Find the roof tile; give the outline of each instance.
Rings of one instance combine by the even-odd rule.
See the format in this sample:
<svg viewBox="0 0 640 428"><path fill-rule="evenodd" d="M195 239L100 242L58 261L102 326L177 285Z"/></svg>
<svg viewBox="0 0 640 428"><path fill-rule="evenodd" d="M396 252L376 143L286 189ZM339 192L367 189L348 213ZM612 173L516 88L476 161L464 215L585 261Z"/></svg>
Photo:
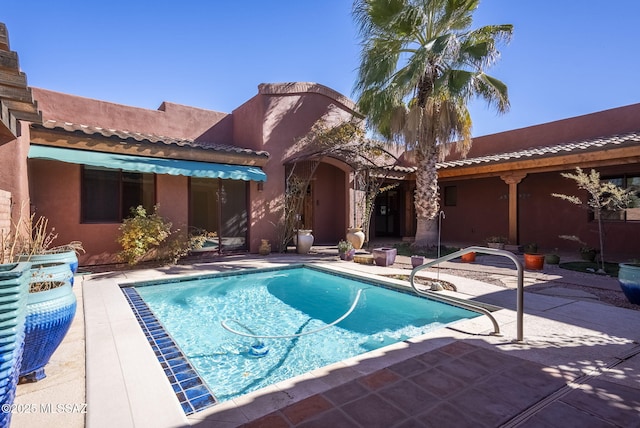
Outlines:
<svg viewBox="0 0 640 428"><path fill-rule="evenodd" d="M640 144L640 131L597 138L588 140L569 142L548 146L531 148L518 151L465 159L441 162L437 164L437 168L441 169L465 166L493 162L507 161L513 159L519 159L523 157L545 157L557 155L561 152L572 152L593 150L605 147Z"/></svg>
<svg viewBox="0 0 640 428"><path fill-rule="evenodd" d="M270 154L266 151L257 151L232 145L206 142L198 142L188 139L183 139L129 131L112 129L105 129L105 128L52 120L47 120L41 125L45 128L50 129L62 129L68 132L81 132L87 135L99 135L107 138L116 137L122 140L133 140L139 142L146 142L154 144L176 145L182 147L188 147L198 149L258 156L267 158Z"/></svg>

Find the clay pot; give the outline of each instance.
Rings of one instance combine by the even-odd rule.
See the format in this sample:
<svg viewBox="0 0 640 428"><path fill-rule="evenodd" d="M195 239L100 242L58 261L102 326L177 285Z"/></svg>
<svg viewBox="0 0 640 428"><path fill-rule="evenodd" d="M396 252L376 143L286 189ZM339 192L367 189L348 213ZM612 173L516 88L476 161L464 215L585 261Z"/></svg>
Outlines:
<svg viewBox="0 0 640 428"><path fill-rule="evenodd" d="M542 270L544 265L545 256L542 254L532 254L524 253L524 264L525 269L534 270Z"/></svg>
<svg viewBox="0 0 640 428"><path fill-rule="evenodd" d="M475 252L471 252L463 255L461 257L462 262L471 263L469 262L474 262L476 257L476 253Z"/></svg>

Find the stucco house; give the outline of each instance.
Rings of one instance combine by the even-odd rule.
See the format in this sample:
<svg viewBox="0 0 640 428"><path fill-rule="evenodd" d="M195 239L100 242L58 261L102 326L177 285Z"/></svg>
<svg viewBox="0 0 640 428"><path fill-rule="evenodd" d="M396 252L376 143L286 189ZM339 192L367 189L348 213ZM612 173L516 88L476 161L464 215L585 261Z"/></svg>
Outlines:
<svg viewBox="0 0 640 428"><path fill-rule="evenodd" d="M160 213L179 228L196 227L221 233L224 250L257 252L262 238L276 243L283 212L287 169L291 161L288 148L306 135L319 120L331 125L359 116L352 100L320 83L280 83L259 85L256 95L229 113L208 110L165 102L155 111L28 87L24 73L18 68L17 53L10 51L5 27L0 26L0 102L2 106L0 138L0 228L8 226L9 204L15 209L26 202L34 212L47 217L59 235L57 243L81 240L87 252L81 258L81 264L113 263L119 224L133 205L159 206ZM442 242L457 245L482 244L489 235L503 235L514 244L537 243L541 249L571 249L573 244L557 237L562 234L577 235L595 247L597 240L596 226L590 214L551 196L551 192L576 193L575 184L559 175L576 167L598 169L604 177L640 191L640 103L578 117L473 139L473 148L465 159L452 155L439 164L441 206L445 216L442 222ZM336 244L354 222L354 168L337 157L321 157L309 188L303 217L304 227L312 229L317 244ZM414 168L403 155L387 172L387 181L398 185L378 196L370 230L370 237L411 238L415 233L415 214L413 208ZM637 207L607 219L608 253L640 258L640 218Z"/></svg>
<svg viewBox="0 0 640 428"><path fill-rule="evenodd" d="M601 178L614 181L617 185L633 189L635 196L635 205L623 212L611 213L605 219L607 252L621 257L640 258L640 104L626 106L506 132L474 138L472 149L465 159L451 158L439 164L439 174L442 208L446 214L446 220L442 222L442 238L448 242L469 243L481 243L489 236L505 236L512 243L537 243L539 247L548 251L557 248L566 250L577 249L577 244L561 239L559 235L575 235L594 248L598 247L597 223L590 212L550 195L556 193L582 196L586 201L586 193L579 192L574 181L560 176L561 172L574 172L577 166L586 171L594 169L600 173Z"/></svg>

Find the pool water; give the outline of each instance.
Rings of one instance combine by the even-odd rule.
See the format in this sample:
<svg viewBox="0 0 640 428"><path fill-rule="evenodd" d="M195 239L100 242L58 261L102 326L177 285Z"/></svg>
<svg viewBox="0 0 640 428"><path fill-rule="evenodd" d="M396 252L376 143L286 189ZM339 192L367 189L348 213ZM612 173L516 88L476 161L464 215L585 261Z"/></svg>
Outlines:
<svg viewBox="0 0 640 428"><path fill-rule="evenodd" d="M477 317L476 313L449 305L306 267L298 267L188 281L136 287L139 294L166 329L220 402L228 400L320 367L429 332L459 320ZM237 331L258 336L295 336L290 338L261 339L237 335L223 328L222 322ZM326 327L349 311L358 295L358 290L363 290L352 312L342 321L332 327Z"/></svg>

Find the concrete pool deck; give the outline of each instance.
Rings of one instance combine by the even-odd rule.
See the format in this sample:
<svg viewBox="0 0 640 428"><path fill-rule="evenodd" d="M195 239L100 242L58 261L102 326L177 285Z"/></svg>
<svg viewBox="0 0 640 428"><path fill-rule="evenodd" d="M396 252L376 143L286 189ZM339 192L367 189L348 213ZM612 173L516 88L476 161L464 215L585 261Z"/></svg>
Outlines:
<svg viewBox="0 0 640 428"><path fill-rule="evenodd" d="M464 321L438 331L317 370L231 401L185 416L168 381L117 284L122 283L245 268L306 262L325 263L343 269L369 274L409 273L407 269L386 268L336 261L337 257L320 254L309 256L285 255L226 257L213 262L131 271L85 275L75 288L81 302L72 329L46 369L49 376L40 382L18 386L16 404L35 405L38 412L13 414L12 427L54 426L75 427L172 427L192 425L206 427L305 427L534 426L640 426L640 311L619 308L587 300L582 296L553 296L525 293L524 342L516 343L516 287L507 288L441 273L439 278L456 284L460 296L506 308L494 313L503 335L493 337L490 321L485 317ZM563 271L525 272L526 284L541 282L585 285L586 276ZM515 269L488 259L467 268L513 278ZM85 404L87 413L80 412L82 406L62 408L62 412L44 412L47 404ZM615 279L594 277L594 286L615 289ZM461 269L463 264L449 261L448 265ZM86 354L86 393L84 364Z"/></svg>

